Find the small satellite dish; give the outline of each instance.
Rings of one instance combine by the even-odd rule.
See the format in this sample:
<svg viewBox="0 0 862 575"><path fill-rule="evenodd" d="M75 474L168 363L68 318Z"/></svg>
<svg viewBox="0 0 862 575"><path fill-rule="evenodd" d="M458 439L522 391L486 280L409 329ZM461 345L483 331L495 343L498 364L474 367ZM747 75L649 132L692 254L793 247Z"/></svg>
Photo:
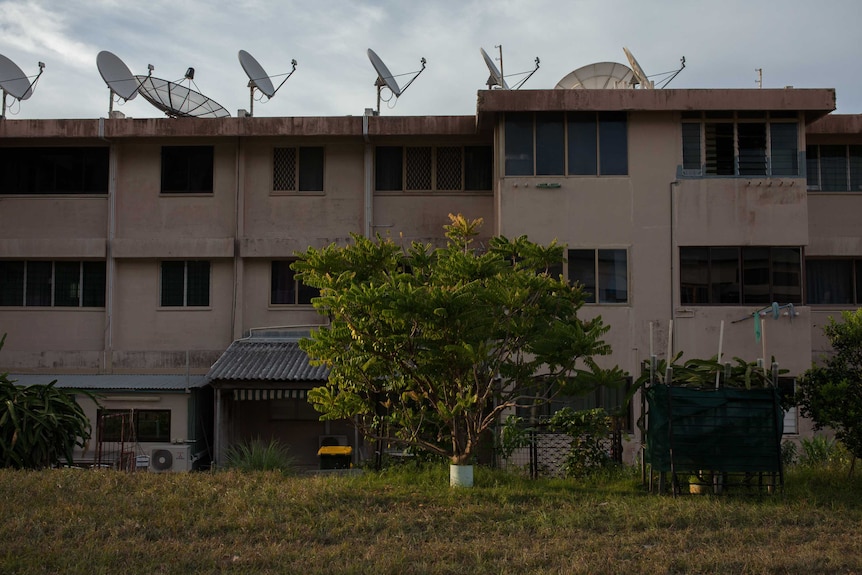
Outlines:
<svg viewBox="0 0 862 575"><path fill-rule="evenodd" d="M632 54L625 46L623 49L631 66L634 76L634 82L640 84L642 88L649 89L653 89L654 85L648 78L646 74Z"/></svg>
<svg viewBox="0 0 862 575"><path fill-rule="evenodd" d="M0 117L5 117L6 101L7 94L20 101L29 99L33 92L36 83L43 72L45 64L41 62L38 63L39 68L39 72L31 83L29 79L21 69L10 59L0 54L0 90L2 90L2 113L0 113Z"/></svg>
<svg viewBox="0 0 862 575"><path fill-rule="evenodd" d="M292 69L277 88L273 85L270 77L256 59L249 53L243 50L239 50L238 55L239 62L249 79L250 97L250 115L253 115L254 89L257 89L268 98L272 98L277 92L296 70L297 62L295 59L291 60Z"/></svg>
<svg viewBox="0 0 862 575"><path fill-rule="evenodd" d="M493 89L493 86L497 86L501 89L508 90L510 89L502 74L492 59L483 48L480 47L480 51L487 67L490 73L487 83L489 89Z"/></svg>
<svg viewBox="0 0 862 575"><path fill-rule="evenodd" d="M560 80L554 88L559 89L628 89L632 87L631 82L633 75L633 70L621 63L609 62L598 62L581 67L571 72Z"/></svg>
<svg viewBox="0 0 862 575"><path fill-rule="evenodd" d="M141 84L138 90L147 101L170 117L222 118L230 116L229 112L219 104L195 90L178 83L156 78L150 75L146 76L138 75L133 77ZM194 73L191 67L187 73L187 79L191 82Z"/></svg>
<svg viewBox="0 0 862 575"><path fill-rule="evenodd" d="M410 80L403 88L400 88L395 78L383 61L373 50L369 48L367 54L371 63L378 75L375 85L377 88L377 111L379 114L381 97L381 91L384 86L388 88L397 99L424 70L427 62L424 57L420 59L421 68Z"/></svg>
<svg viewBox="0 0 862 575"><path fill-rule="evenodd" d="M114 97L115 95L125 101L133 100L137 95L140 84L122 60L114 54L108 51L101 51L97 56L97 66L101 76L109 88L110 92L109 115L113 110Z"/></svg>

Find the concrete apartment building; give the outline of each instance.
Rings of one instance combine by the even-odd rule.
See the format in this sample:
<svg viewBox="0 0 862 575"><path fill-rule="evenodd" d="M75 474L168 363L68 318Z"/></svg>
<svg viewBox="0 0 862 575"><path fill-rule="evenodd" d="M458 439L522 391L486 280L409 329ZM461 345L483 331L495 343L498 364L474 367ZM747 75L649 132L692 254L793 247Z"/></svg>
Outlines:
<svg viewBox="0 0 862 575"><path fill-rule="evenodd" d="M801 374L826 347L820 331L827 317L862 302L862 116L834 116L835 94L832 89L568 90L480 90L475 117L385 117L375 115L295 118L0 120L0 333L8 333L0 368L28 382L76 376L113 398L105 408L157 412L138 429L151 443L186 442L219 455L231 442L257 436L282 438L303 464L314 465L320 437L328 434L359 449L361 442L348 425L319 422L304 393L325 378L276 327L324 324L308 301L314 295L295 280L288 266L295 251L348 241L350 233L439 242L449 213L485 218L484 233L562 242L569 248L562 273L585 284L592 297L582 313L604 317L614 353L601 361L637 375L651 348L661 358L682 350L685 359L716 355L723 321L723 357L774 358L792 377ZM763 319L764 343L755 341L752 314L776 302L782 306L778 319ZM791 411L784 425L790 436L810 429ZM213 406L212 420L194 423L208 404Z"/></svg>

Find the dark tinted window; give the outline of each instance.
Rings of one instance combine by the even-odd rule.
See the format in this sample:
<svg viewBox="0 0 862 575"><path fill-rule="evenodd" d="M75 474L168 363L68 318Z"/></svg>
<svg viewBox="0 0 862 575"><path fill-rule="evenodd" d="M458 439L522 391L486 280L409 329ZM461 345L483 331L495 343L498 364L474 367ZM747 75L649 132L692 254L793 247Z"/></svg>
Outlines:
<svg viewBox="0 0 862 575"><path fill-rule="evenodd" d="M106 194L108 190L109 170L109 149L105 147L51 147L47 148L0 148L0 194Z"/></svg>
<svg viewBox="0 0 862 575"><path fill-rule="evenodd" d="M403 155L402 147L398 146L377 146L375 153L375 189L379 191L399 191L403 190Z"/></svg>
<svg viewBox="0 0 862 575"><path fill-rule="evenodd" d="M162 150L162 172L161 189L162 193L213 193L213 146L164 146Z"/></svg>

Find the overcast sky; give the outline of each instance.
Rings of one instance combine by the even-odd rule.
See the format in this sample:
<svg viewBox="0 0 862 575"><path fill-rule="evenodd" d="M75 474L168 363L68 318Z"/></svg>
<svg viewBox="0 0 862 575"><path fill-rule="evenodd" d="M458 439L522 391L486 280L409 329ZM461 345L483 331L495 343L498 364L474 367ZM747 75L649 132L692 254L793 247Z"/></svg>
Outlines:
<svg viewBox="0 0 862 575"><path fill-rule="evenodd" d="M109 92L96 67L96 54L106 49L120 57L134 74L147 74L147 64L155 65L153 76L172 81L181 80L189 66L196 68L195 86L235 116L239 108L249 108L248 80L236 57L241 48L251 53L271 76L289 72L291 58L299 62L296 72L269 102L255 102L255 116L322 116L359 115L376 105L375 74L365 51L372 48L404 85L426 57L427 69L401 97L380 110L383 115L474 115L477 91L485 88L488 72L478 48L496 57L502 44L506 79L512 85L540 58L540 68L523 89L551 89L567 73L586 64L603 61L627 62L622 46L629 47L649 77L675 70L685 55L686 67L668 88L757 88L757 68L762 68L762 88L836 88L838 113L862 114L862 0L461 0L315 0L210 0L0 0L0 53L15 62L28 76L37 74L39 60L47 65L31 99L18 103L7 99L8 118L97 118L108 114ZM114 107L131 117L160 117L164 114L139 97Z"/></svg>

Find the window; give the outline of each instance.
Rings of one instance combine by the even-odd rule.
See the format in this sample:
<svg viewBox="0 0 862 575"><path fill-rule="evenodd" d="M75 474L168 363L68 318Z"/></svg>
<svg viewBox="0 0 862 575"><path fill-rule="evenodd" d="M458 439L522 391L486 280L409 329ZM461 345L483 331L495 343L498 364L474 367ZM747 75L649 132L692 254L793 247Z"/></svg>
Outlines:
<svg viewBox="0 0 862 575"><path fill-rule="evenodd" d="M627 251L623 249L569 249L568 254L568 278L570 282L577 282L583 286L586 299L586 303L628 303L628 296Z"/></svg>
<svg viewBox="0 0 862 575"><path fill-rule="evenodd" d="M55 307L104 307L106 290L106 267L104 261L39 261L5 260L0 262L0 306Z"/></svg>
<svg viewBox="0 0 862 575"><path fill-rule="evenodd" d="M295 273L290 267L294 260L273 260L271 267L271 289L270 304L275 305L283 304L292 305L311 304L311 299L319 296L319 289L305 285L295 277Z"/></svg>
<svg viewBox="0 0 862 575"><path fill-rule="evenodd" d="M807 182L809 190L829 192L862 191L862 145L811 145L806 148Z"/></svg>
<svg viewBox="0 0 862 575"><path fill-rule="evenodd" d="M492 189L493 163L492 147L486 146L377 146L375 152L375 190L380 191L487 191Z"/></svg>
<svg viewBox="0 0 862 575"><path fill-rule="evenodd" d="M701 175L734 176L799 176L798 155L798 127L794 113L771 112L767 119L767 113L758 111L744 112L708 112L702 116L698 113L686 114L682 127L683 176Z"/></svg>
<svg viewBox="0 0 862 575"><path fill-rule="evenodd" d="M273 191L280 191L320 192L324 190L324 147L278 147L273 149Z"/></svg>
<svg viewBox="0 0 862 575"><path fill-rule="evenodd" d="M17 148L5 147L0 154L0 194L22 194L29 195L52 194L107 194L109 177L109 147L77 147Z"/></svg>
<svg viewBox="0 0 862 575"><path fill-rule="evenodd" d="M806 303L813 305L862 305L862 258L822 259L816 259L806 258Z"/></svg>
<svg viewBox="0 0 862 575"><path fill-rule="evenodd" d="M543 113L510 113L505 116L505 175L510 176L559 175L628 175L627 116L625 112L547 112Z"/></svg>
<svg viewBox="0 0 862 575"><path fill-rule="evenodd" d="M162 152L161 193L213 193L213 146L163 146Z"/></svg>
<svg viewBox="0 0 862 575"><path fill-rule="evenodd" d="M171 410L150 410L146 409L118 410L100 409L97 414L98 426L101 433L99 440L103 442L135 441L140 442L171 442Z"/></svg>
<svg viewBox="0 0 862 575"><path fill-rule="evenodd" d="M210 305L210 261L161 261L161 293L160 306L165 307L205 307Z"/></svg>
<svg viewBox="0 0 862 575"><path fill-rule="evenodd" d="M727 305L768 304L774 301L785 303L801 303L801 250L797 247L680 247L680 299L682 304L723 304Z"/></svg>

